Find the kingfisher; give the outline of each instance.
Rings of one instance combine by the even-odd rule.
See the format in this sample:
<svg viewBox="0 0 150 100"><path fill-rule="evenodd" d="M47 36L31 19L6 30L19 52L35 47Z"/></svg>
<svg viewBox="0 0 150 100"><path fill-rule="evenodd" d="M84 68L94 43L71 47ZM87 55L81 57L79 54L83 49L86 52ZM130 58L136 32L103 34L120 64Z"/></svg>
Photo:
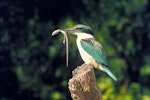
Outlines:
<svg viewBox="0 0 150 100"><path fill-rule="evenodd" d="M81 57L85 63L83 65L89 64L100 70L102 70L102 71L107 73L114 81L117 81L117 79L113 73L108 69L108 66L106 60L106 54L104 49L100 43L96 40L92 34L93 34L93 32L91 28L91 27L85 25L79 24L73 27L74 28L63 29L63 31L64 31L68 34L72 34L77 36L76 43Z"/></svg>

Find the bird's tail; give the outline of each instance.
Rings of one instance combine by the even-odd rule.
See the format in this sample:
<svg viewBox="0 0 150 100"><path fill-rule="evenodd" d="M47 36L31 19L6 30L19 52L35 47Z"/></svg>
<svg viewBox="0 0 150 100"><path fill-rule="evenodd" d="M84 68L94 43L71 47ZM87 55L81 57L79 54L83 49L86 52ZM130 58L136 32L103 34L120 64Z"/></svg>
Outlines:
<svg viewBox="0 0 150 100"><path fill-rule="evenodd" d="M106 73L115 81L117 81L118 80L112 72L108 69L106 65L102 65L103 68Z"/></svg>

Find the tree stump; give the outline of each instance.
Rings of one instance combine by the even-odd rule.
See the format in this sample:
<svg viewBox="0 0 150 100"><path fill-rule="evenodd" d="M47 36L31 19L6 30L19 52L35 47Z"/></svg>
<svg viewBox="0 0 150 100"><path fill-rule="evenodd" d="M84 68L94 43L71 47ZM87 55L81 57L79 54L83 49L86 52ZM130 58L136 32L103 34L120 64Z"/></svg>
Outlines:
<svg viewBox="0 0 150 100"><path fill-rule="evenodd" d="M96 80L94 70L92 65L84 65L86 66L81 67L83 66L78 66L73 72L72 70L73 76L69 81L68 83L69 87L68 87L70 91L72 99L75 100L102 100L101 92L100 92L98 87L96 83Z"/></svg>

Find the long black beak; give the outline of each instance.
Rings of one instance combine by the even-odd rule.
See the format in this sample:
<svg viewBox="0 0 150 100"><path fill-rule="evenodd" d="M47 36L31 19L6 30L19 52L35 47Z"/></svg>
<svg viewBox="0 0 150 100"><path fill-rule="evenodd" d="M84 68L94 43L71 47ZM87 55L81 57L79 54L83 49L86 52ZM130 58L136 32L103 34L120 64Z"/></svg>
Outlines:
<svg viewBox="0 0 150 100"><path fill-rule="evenodd" d="M75 29L71 28L66 28L68 29L61 29L64 31L68 34L74 34L75 36L74 32L75 34Z"/></svg>

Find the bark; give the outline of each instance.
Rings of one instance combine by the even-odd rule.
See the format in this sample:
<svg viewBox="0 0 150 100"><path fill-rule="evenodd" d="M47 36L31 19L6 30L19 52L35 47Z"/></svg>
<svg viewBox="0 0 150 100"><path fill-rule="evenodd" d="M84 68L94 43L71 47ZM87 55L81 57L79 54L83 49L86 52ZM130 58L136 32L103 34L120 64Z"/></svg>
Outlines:
<svg viewBox="0 0 150 100"><path fill-rule="evenodd" d="M89 65L84 65L86 66L80 66L75 69L72 73L73 73L73 77L69 80L68 85L69 83L69 87L68 87L70 91L72 99L75 100L102 100L102 98L101 93L96 83L96 80L94 71L93 66Z"/></svg>

